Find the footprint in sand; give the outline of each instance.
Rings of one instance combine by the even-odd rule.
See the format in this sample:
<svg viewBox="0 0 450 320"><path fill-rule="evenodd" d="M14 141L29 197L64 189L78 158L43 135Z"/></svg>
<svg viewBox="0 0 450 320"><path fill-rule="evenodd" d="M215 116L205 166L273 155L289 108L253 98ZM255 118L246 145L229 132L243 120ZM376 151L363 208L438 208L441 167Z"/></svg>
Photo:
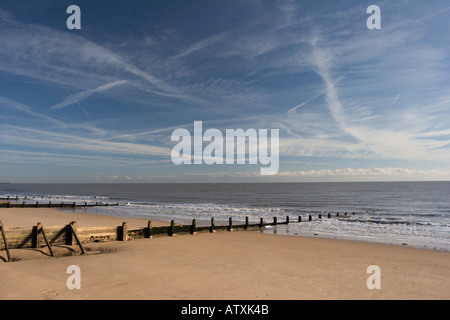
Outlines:
<svg viewBox="0 0 450 320"><path fill-rule="evenodd" d="M49 291L45 291L41 292L41 294L47 297L50 296L55 296L59 295L59 292L58 291L50 290Z"/></svg>

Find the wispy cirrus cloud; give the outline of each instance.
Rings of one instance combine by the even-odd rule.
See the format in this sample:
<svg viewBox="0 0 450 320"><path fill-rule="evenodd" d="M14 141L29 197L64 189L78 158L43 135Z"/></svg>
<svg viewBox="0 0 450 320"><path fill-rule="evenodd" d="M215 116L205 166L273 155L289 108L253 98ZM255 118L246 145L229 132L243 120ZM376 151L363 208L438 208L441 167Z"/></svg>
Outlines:
<svg viewBox="0 0 450 320"><path fill-rule="evenodd" d="M121 85L127 82L137 88L143 87L154 94L181 99L195 99L166 81L153 74L150 70L141 68L128 61L127 58L81 36L71 34L40 25L32 24L22 24L14 20L3 19L0 40L3 44L0 49L0 59L9 62L0 64L0 70L10 73L33 78L83 90L80 96L85 97L92 93L105 91L114 86ZM71 102L64 101L56 105L56 109L66 105ZM117 74L122 78L117 80Z"/></svg>
<svg viewBox="0 0 450 320"><path fill-rule="evenodd" d="M170 57L170 60L175 60L185 58L213 45L224 38L225 34L217 34L212 36L211 36L196 42L192 44L187 48L184 49L179 53L174 56Z"/></svg>
<svg viewBox="0 0 450 320"><path fill-rule="evenodd" d="M91 152L99 154L122 154L146 156L170 156L171 148L135 143L107 141L101 139L81 137L81 136L34 129L24 128L17 126L4 125L0 129L0 141L4 144L8 144L12 142L17 145L33 147L38 146L53 149L71 151L76 150L86 152Z"/></svg>
<svg viewBox="0 0 450 320"><path fill-rule="evenodd" d="M29 106L2 96L0 96L0 104L3 108L7 108L16 110L33 117L39 119L43 120L59 127L69 127L64 121L59 120L44 112L34 110L34 109Z"/></svg>
<svg viewBox="0 0 450 320"><path fill-rule="evenodd" d="M383 167L373 162L403 161L405 168L414 161L427 168L436 164L443 172L450 156L450 114L448 46L428 24L440 18L449 10L433 5L419 9L410 7L407 1L383 2L383 29L371 32L365 28L366 9L362 3L320 5L289 0L273 2L254 1L230 5L222 3L229 11L220 9L221 19L207 19L211 9L204 16L213 26L206 26L200 18L195 24L185 24L184 16L143 28L140 35L121 33L119 37L107 33L109 41L84 33L67 33L47 26L19 21L6 11L0 9L0 61L0 74L7 86L0 94L0 107L13 112L6 118L1 114L0 137L5 144L14 138L15 145L7 144L9 149L31 149L40 146L65 163L76 163L79 158L72 156L69 150L86 154L89 158L83 164L94 165L111 157L111 163L136 165L146 156L157 162L170 157L170 132L181 127L192 129L193 120L202 120L206 128L280 128L281 173L297 177L332 176L337 177L354 172L355 177L376 175L377 170L335 169L338 162L343 168L353 168L346 161L357 160L360 166ZM40 99L32 100L40 94L28 95L27 89L36 84L45 90ZM316 172L311 172L307 167L313 158L324 165ZM19 93L7 82L9 75L25 88ZM383 172L387 178L397 172L407 176L409 171L394 170ZM69 106L78 105L88 117L84 116ZM32 154L15 154L24 160ZM294 163L304 170L291 170ZM406 14L401 6L412 9ZM424 169L423 174L434 174Z"/></svg>
<svg viewBox="0 0 450 320"><path fill-rule="evenodd" d="M119 80L117 81L116 81L101 85L96 88L84 91L74 95L71 95L68 97L63 101L50 107L51 110L59 110L63 109L63 108L74 104L78 104L85 99L86 99L94 95L94 94L103 92L111 89L117 86L123 85L128 83L130 81L124 80Z"/></svg>
<svg viewBox="0 0 450 320"><path fill-rule="evenodd" d="M296 177L348 177L346 178L359 177L368 178L368 177L385 179L394 178L402 180L405 179L410 179L414 180L419 179L428 179L431 177L438 178L442 180L450 179L450 170L426 170L402 168L397 168L385 167L383 168L350 168L329 170L327 169L317 170L295 171L284 172L280 173L281 176Z"/></svg>
<svg viewBox="0 0 450 320"><path fill-rule="evenodd" d="M370 36L357 33L349 37L333 39L322 30L314 32L310 40L311 52L309 61L311 67L322 81L324 89L315 96L288 110L285 122L290 124L290 133L302 132L300 125L305 123L300 121L297 129L292 123L296 113L311 112L312 107L303 112L305 105L321 106L321 96L331 117L326 117L320 107L316 112L321 115L322 122L315 122L324 129L321 134L285 139L281 146L287 153L314 156L314 155L340 157L416 160L428 161L432 160L443 161L450 156L449 143L444 134L448 125L442 122L438 125L435 115L431 116L432 105L444 100L442 88L447 86L441 79L447 79L444 51L422 43L422 38L414 30L405 30L398 27L387 32ZM437 92L433 97L427 96L417 97L417 92ZM336 125L333 131L328 131L329 125L323 126L324 122L330 123L331 119ZM390 98L385 94L392 90L394 82L397 93ZM441 112L443 119L448 118L448 113ZM438 138L424 140L424 136ZM417 85L421 86L418 90L412 91ZM412 125L412 118L416 122Z"/></svg>

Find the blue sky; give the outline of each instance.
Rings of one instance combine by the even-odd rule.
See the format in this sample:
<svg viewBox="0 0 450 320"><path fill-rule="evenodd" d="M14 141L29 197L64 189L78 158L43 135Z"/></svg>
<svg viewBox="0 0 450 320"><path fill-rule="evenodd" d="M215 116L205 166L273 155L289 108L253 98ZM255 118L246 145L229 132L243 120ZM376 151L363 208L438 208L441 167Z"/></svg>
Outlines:
<svg viewBox="0 0 450 320"><path fill-rule="evenodd" d="M204 182L450 180L450 6L447 0L417 1L265 1L261 0L133 1L26 1L0 0L0 182ZM192 130L194 121L203 121L203 129L280 129L280 168L277 176L261 177L259 165L173 165L170 154L175 144L169 137L176 128ZM68 30L66 8L73 3L81 8L81 30ZM366 8L373 3L381 8L381 30L368 30Z"/></svg>

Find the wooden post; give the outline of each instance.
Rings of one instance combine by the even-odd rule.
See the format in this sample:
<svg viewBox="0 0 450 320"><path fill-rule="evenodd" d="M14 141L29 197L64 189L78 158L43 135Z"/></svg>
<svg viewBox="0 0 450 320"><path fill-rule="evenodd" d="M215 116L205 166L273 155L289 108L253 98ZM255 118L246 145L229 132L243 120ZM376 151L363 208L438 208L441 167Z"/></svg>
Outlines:
<svg viewBox="0 0 450 320"><path fill-rule="evenodd" d="M331 214L329 212L328 214L328 218L330 219L331 218Z"/></svg>
<svg viewBox="0 0 450 320"><path fill-rule="evenodd" d="M127 222L123 222L122 224L121 231L121 240L124 241L128 241L128 231Z"/></svg>
<svg viewBox="0 0 450 320"><path fill-rule="evenodd" d="M65 245L72 246L73 244L73 236L72 229L71 229L68 224L65 229Z"/></svg>
<svg viewBox="0 0 450 320"><path fill-rule="evenodd" d="M38 208L39 203L40 202L36 201L35 207Z"/></svg>
<svg viewBox="0 0 450 320"><path fill-rule="evenodd" d="M302 222L302 217L300 216L299 215L298 220L299 223Z"/></svg>
<svg viewBox="0 0 450 320"><path fill-rule="evenodd" d="M233 230L232 225L232 217L229 217L229 222L228 231L232 231Z"/></svg>
<svg viewBox="0 0 450 320"><path fill-rule="evenodd" d="M82 253L83 254L85 254L85 251L78 237L74 228L73 227L73 223L72 221L69 225L70 230L71 230L74 237L76 241L79 246Z"/></svg>
<svg viewBox="0 0 450 320"><path fill-rule="evenodd" d="M49 242L47 238L43 227L41 223L39 221L37 229L41 232L45 242L47 246L52 257L54 256L52 249ZM40 244L39 245L40 247Z"/></svg>
<svg viewBox="0 0 450 320"><path fill-rule="evenodd" d="M211 233L215 233L215 222L213 216L211 219L211 227L210 229Z"/></svg>
<svg viewBox="0 0 450 320"><path fill-rule="evenodd" d="M6 237L3 225L1 221L0 222L0 228L2 235L2 239L4 243L6 254L7 252L7 262L9 262L11 261L11 257L10 254ZM0 242L0 250L1 248L1 240Z"/></svg>
<svg viewBox="0 0 450 320"><path fill-rule="evenodd" d="M148 221L147 232L148 230L148 237L150 240L153 236L152 235L152 221L150 221L152 220Z"/></svg>
<svg viewBox="0 0 450 320"><path fill-rule="evenodd" d="M2 238L0 234L0 251L1 253L2 250ZM0 233L2 232L2 224L0 220Z"/></svg>
<svg viewBox="0 0 450 320"><path fill-rule="evenodd" d="M196 219L193 219L191 227L191 233L192 235L197 234L196 229Z"/></svg>
<svg viewBox="0 0 450 320"><path fill-rule="evenodd" d="M277 217L274 217L273 220L273 224L276 225L277 225Z"/></svg>
<svg viewBox="0 0 450 320"><path fill-rule="evenodd" d="M312 221L312 217L313 216L309 215L309 221Z"/></svg>
<svg viewBox="0 0 450 320"><path fill-rule="evenodd" d="M171 221L169 232L169 236L175 236L175 222L176 221L172 220Z"/></svg>
<svg viewBox="0 0 450 320"><path fill-rule="evenodd" d="M42 238L41 233L42 225L39 221L36 226L36 241L35 248L41 248L41 242Z"/></svg>
<svg viewBox="0 0 450 320"><path fill-rule="evenodd" d="M322 215L320 213L319 215L319 219L322 219Z"/></svg>
<svg viewBox="0 0 450 320"><path fill-rule="evenodd" d="M289 224L290 220L289 216L287 216L286 219L286 224Z"/></svg>
<svg viewBox="0 0 450 320"><path fill-rule="evenodd" d="M337 212L336 217L339 217L339 213L338 214Z"/></svg>
<svg viewBox="0 0 450 320"><path fill-rule="evenodd" d="M35 232L34 236L35 236L34 244L34 248L38 248L37 249L41 248L41 239L42 241L41 230L42 226L41 223L37 223L37 224L35 228Z"/></svg>
<svg viewBox="0 0 450 320"><path fill-rule="evenodd" d="M245 224L244 229L247 230L249 226L249 218L248 215L245 219Z"/></svg>
<svg viewBox="0 0 450 320"><path fill-rule="evenodd" d="M70 239L70 245L76 245L76 240L74 236L72 235L75 233L72 233L77 231L77 222L75 221L71 221L71 230L69 230L70 232L69 241Z"/></svg>
<svg viewBox="0 0 450 320"><path fill-rule="evenodd" d="M260 218L260 222L259 227L261 228L265 227L264 226L263 218Z"/></svg>

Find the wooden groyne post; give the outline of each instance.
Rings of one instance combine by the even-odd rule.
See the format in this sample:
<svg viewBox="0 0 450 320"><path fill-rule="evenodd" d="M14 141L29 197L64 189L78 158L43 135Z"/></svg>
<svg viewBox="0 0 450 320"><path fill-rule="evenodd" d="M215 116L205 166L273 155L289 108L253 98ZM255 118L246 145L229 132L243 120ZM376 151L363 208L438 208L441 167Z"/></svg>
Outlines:
<svg viewBox="0 0 450 320"><path fill-rule="evenodd" d="M1 233L0 244L0 250L1 248L1 241L2 239L5 247L5 249L7 256L7 262L11 262L11 258L8 246L8 243L6 237L4 228L2 223L0 220L0 229Z"/></svg>
<svg viewBox="0 0 450 320"><path fill-rule="evenodd" d="M120 235L119 240L124 241L128 241L128 226L127 222L123 222L121 227L120 230Z"/></svg>
<svg viewBox="0 0 450 320"><path fill-rule="evenodd" d="M45 232L44 227L43 229L42 223L38 222L37 226L36 227L35 248L41 248L41 242L42 238L43 238L49 250L51 256L54 256L54 254Z"/></svg>
<svg viewBox="0 0 450 320"><path fill-rule="evenodd" d="M85 255L85 251L81 243L74 228L74 224L76 227L76 222L74 221L72 221L68 226L70 229L80 249L83 255L84 253Z"/></svg>
<svg viewBox="0 0 450 320"><path fill-rule="evenodd" d="M228 231L233 231L233 226L232 217L229 217L229 222Z"/></svg>
<svg viewBox="0 0 450 320"><path fill-rule="evenodd" d="M147 228L147 234L146 238L150 238L149 239L153 238L152 233L152 222L150 221L148 221Z"/></svg>
<svg viewBox="0 0 450 320"><path fill-rule="evenodd" d="M53 203L51 200L47 203L41 203L37 201L33 203L27 203L24 201L20 203L13 203L6 199L8 198L0 198L3 201L7 200L9 202L4 203L0 203L0 208L79 208L96 207L100 207L119 206L119 203L112 204L108 203L104 204L100 204L97 202L94 204L88 204L86 201L82 204L77 204L76 202L68 203L60 202L62 203Z"/></svg>
<svg viewBox="0 0 450 320"><path fill-rule="evenodd" d="M170 225L169 232L169 236L175 236L175 221L173 220L171 220Z"/></svg>
<svg viewBox="0 0 450 320"><path fill-rule="evenodd" d="M192 235L197 234L197 230L196 230L197 228L196 219L193 219L192 222L191 229L191 233Z"/></svg>

